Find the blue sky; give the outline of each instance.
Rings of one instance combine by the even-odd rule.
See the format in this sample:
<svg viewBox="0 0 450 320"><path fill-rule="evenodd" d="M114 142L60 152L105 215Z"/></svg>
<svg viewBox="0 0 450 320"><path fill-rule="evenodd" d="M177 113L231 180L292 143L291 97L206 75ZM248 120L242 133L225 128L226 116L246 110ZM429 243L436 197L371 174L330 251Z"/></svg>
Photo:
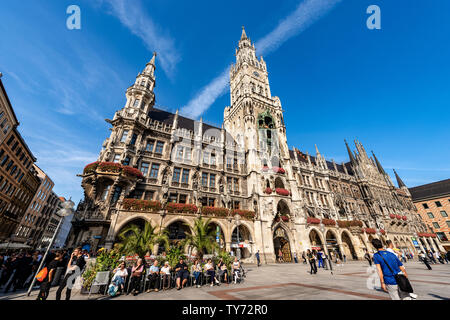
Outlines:
<svg viewBox="0 0 450 320"><path fill-rule="evenodd" d="M172 111L179 109L196 116L201 114L206 122L221 126L224 106L230 105L222 74L234 60L234 51L241 34L241 26L245 25L248 36L259 45L258 54L263 54L268 66L272 94L280 97L285 113L289 146L313 153L315 143L323 155L338 162L348 161L343 139L361 141L368 151L373 150L388 172L395 168L409 187L449 178L450 132L448 128L450 92L450 44L448 40L450 25L447 20L450 4L447 0L423 1L389 0L286 0L279 3L268 1L80 0L64 1L23 0L3 2L0 14L0 67L6 88L20 122L19 130L38 159L37 163L55 182L55 193L78 200L82 197L81 179L76 177L86 164L96 160L103 141L110 133L105 118L111 118L115 111L123 107L126 89L146 64L155 50L159 53L157 60L157 105ZM66 29L66 7L75 3L81 7L82 30ZM373 3L381 8L381 30L368 30L366 26L366 8Z"/></svg>

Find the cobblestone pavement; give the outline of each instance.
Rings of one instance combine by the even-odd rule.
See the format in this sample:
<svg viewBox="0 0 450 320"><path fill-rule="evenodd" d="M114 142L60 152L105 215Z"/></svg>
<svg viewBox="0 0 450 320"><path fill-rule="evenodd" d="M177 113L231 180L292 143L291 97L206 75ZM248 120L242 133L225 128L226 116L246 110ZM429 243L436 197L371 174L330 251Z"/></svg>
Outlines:
<svg viewBox="0 0 450 320"><path fill-rule="evenodd" d="M189 287L179 291L173 289L156 293L142 293L136 296L130 295L123 295L111 299L114 300L215 300L219 299L232 300L260 300L264 299L287 300L359 300L363 299L380 300L389 299L389 295L378 288L368 289L368 278L375 275L366 262L355 262L351 261L339 266L333 265L333 273L328 270L320 269L316 275L309 274L309 265L301 264L276 264L264 265L258 268L254 265L246 265L247 276L244 282L240 284L224 284L220 286L196 288ZM405 264L410 280L419 300L450 300L450 264L432 265L433 270L429 271L421 262L409 262ZM24 292L6 295L1 293L0 300L36 299L38 290L34 290L29 298ZM75 289L72 295L72 300L87 300L89 295L81 294ZM56 287L52 289L48 300L55 300ZM110 298L95 294L89 298L101 300Z"/></svg>

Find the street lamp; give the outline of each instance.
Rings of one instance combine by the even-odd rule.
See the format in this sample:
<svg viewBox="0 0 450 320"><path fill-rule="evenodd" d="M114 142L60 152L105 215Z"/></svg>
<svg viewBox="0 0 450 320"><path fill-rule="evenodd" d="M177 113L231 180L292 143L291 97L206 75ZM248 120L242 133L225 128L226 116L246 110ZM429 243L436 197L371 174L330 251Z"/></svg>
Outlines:
<svg viewBox="0 0 450 320"><path fill-rule="evenodd" d="M46 251L44 255L41 259L41 262L36 272L37 275L41 270L44 264L44 263L49 251L53 244L60 227L65 217L69 216L74 212L73 208L75 204L74 202L69 199L61 204L62 208L57 212L61 217L61 218L56 229L52 238L50 241ZM29 296L35 283L37 277L33 277L33 280L28 290L27 295L28 296Z"/></svg>
<svg viewBox="0 0 450 320"><path fill-rule="evenodd" d="M237 213L234 217L236 226L237 226L237 252L236 250L237 257L240 261L241 257L241 254L239 244L240 243L239 236L239 227L241 223L240 219L241 219L240 215L238 214Z"/></svg>

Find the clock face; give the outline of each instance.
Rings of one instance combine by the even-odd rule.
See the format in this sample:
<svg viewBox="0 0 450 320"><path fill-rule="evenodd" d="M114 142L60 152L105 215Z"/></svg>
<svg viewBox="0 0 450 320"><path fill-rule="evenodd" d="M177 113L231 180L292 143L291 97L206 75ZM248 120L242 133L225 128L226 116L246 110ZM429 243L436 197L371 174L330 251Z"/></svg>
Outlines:
<svg viewBox="0 0 450 320"><path fill-rule="evenodd" d="M259 77L259 73L255 71L254 74L256 77Z"/></svg>

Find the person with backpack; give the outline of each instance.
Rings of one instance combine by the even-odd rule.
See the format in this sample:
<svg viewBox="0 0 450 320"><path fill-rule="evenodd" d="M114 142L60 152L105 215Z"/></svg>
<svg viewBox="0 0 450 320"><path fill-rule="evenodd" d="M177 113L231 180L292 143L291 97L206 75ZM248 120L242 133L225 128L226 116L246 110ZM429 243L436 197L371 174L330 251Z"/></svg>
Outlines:
<svg viewBox="0 0 450 320"><path fill-rule="evenodd" d="M374 263L376 266L380 280L382 289L389 294L392 300L413 300L409 293L413 290L404 291L404 282L400 283L398 281L405 280L409 285L408 276L406 270L402 263L396 255L383 249L383 245L380 239L373 239L372 244L377 251L373 256ZM406 276L406 280L400 278ZM402 272L402 276L398 275ZM400 286L403 286L401 289Z"/></svg>
<svg viewBox="0 0 450 320"><path fill-rule="evenodd" d="M38 296L36 300L43 301L47 300L52 283L56 273L57 268L62 266L62 253L56 252L54 260L49 263L36 275L37 280L41 282L40 289ZM41 275L44 278L40 279Z"/></svg>

